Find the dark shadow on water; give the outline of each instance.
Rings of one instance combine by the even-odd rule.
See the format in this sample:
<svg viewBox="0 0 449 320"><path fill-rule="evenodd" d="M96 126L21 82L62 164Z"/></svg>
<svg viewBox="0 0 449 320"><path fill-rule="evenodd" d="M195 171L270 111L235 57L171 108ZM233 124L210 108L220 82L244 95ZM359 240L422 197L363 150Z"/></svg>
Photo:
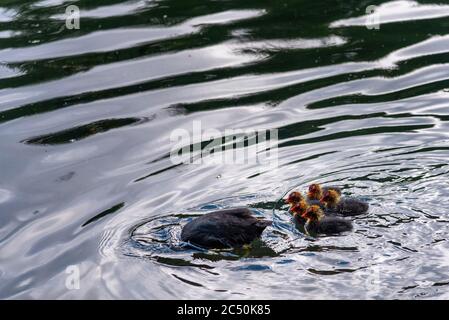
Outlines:
<svg viewBox="0 0 449 320"><path fill-rule="evenodd" d="M84 227L106 216L113 214L122 209L125 205L124 201L98 214L82 224L82 227Z"/></svg>
<svg viewBox="0 0 449 320"><path fill-rule="evenodd" d="M54 145L72 143L100 133L104 133L110 130L141 123L151 120L148 118L125 118L123 119L111 119L98 121L85 125L49 134L27 139L21 142L28 144L43 145Z"/></svg>

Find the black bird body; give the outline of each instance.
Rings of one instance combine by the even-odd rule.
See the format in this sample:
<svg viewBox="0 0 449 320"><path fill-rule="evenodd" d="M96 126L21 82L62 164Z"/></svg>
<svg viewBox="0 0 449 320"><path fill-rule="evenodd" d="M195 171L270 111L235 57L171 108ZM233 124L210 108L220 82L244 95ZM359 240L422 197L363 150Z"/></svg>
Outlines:
<svg viewBox="0 0 449 320"><path fill-rule="evenodd" d="M328 235L332 234L336 234L352 230L352 223L349 221L342 218L336 217L328 217L326 216L319 220L310 220L306 222L304 227L306 231L309 235L325 234Z"/></svg>
<svg viewBox="0 0 449 320"><path fill-rule="evenodd" d="M297 226L301 226L303 227L305 225L306 221L307 220L300 215L298 214L292 217L293 221Z"/></svg>
<svg viewBox="0 0 449 320"><path fill-rule="evenodd" d="M333 206L329 206L325 208L326 213L331 214L337 214L345 216L354 216L363 214L367 213L369 209L369 205L367 203L354 198L345 197L340 199L340 200L337 204Z"/></svg>
<svg viewBox="0 0 449 320"><path fill-rule="evenodd" d="M246 244L250 244L254 240L260 237L266 227L272 224L272 221L258 219L252 215L252 211L247 208L236 208L212 212L204 215L193 220L184 226L181 235L181 240L202 247L211 249L214 248L218 249L240 247Z"/></svg>

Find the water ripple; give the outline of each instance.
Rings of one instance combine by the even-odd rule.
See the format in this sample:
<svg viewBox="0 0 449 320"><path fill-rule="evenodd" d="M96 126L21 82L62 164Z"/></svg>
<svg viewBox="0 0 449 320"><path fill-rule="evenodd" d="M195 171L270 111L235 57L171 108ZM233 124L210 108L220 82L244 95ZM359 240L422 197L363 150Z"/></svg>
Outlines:
<svg viewBox="0 0 449 320"><path fill-rule="evenodd" d="M449 61L447 25L449 2L381 1L373 13L379 15L380 30L364 28L367 20L375 17L366 13L367 3L353 0L332 3L286 1L263 4L258 1L116 1L77 1L81 11L81 30L66 30L63 12L71 0L33 0L18 4L6 2L0 7L0 199L1 298L134 299L253 299L292 298L367 299L448 298L447 287L449 211L446 205L449 198L448 176L449 126ZM193 121L201 121L203 131L232 129L278 129L278 165L273 167L247 163L240 165L213 164L206 155L204 165L174 164L170 160L172 130L182 128L192 131ZM311 182L340 185L345 195L354 195L370 203L369 214L351 218L355 231L338 236L308 237L300 226L296 226L281 199L293 189L304 191ZM251 207L255 214L274 222L251 247L231 250L203 250L180 241L181 228L191 219L214 210L242 206ZM78 266L81 276L81 290L66 290L67 267ZM193 139L184 146L204 148L204 144Z"/></svg>

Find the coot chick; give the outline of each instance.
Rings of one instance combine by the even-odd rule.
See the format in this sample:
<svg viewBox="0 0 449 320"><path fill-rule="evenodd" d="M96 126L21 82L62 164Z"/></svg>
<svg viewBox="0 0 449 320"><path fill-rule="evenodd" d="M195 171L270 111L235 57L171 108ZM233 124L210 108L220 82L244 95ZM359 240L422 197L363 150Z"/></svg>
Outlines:
<svg viewBox="0 0 449 320"><path fill-rule="evenodd" d="M286 202L284 203L290 204L290 208L294 207L295 205L304 200L304 199L303 195L299 192L298 191L294 191L289 194L289 195L284 201Z"/></svg>
<svg viewBox="0 0 449 320"><path fill-rule="evenodd" d="M299 204L306 205L307 207L303 210L306 210L308 206L314 205L318 205L319 206L324 210L325 210L325 205L318 200L312 200L308 199L306 200L301 193L297 191L292 191L289 195L285 201L285 203L291 204L289 210L294 214L293 208Z"/></svg>
<svg viewBox="0 0 449 320"><path fill-rule="evenodd" d="M301 193L297 191L292 191L289 195L284 201L289 204L290 204L290 206L289 210L291 211L293 207L303 201L309 206L315 205L320 206L321 209L325 211L326 214L336 214L333 212L327 212L325 204L321 202L318 197L318 200L313 200L308 197L306 200ZM304 219L303 224L306 223Z"/></svg>
<svg viewBox="0 0 449 320"><path fill-rule="evenodd" d="M330 190L332 190L336 192L341 196L341 189L337 187L333 186L323 187L319 184L313 184L309 186L309 187L307 196L309 201L318 201L322 198L324 193Z"/></svg>
<svg viewBox="0 0 449 320"><path fill-rule="evenodd" d="M296 224L303 227L306 221L302 216L305 213L309 206L308 202L305 199L300 192L296 191L294 191L289 194L289 196L285 199L285 203L291 204L289 210L293 216L293 219Z"/></svg>
<svg viewBox="0 0 449 320"><path fill-rule="evenodd" d="M241 247L250 243L257 238L259 238L266 227L272 224L272 221L263 220L252 216L252 211L246 208L234 208L212 212L195 219L184 226L181 235L181 241L188 242L198 246L210 249L219 249Z"/></svg>
<svg viewBox="0 0 449 320"><path fill-rule="evenodd" d="M346 216L352 216L364 214L368 212L369 206L366 202L363 202L354 198L341 198L337 192L333 190L329 190L324 193L322 198L319 200L326 206L326 210L330 212L335 212L336 214L340 214Z"/></svg>
<svg viewBox="0 0 449 320"><path fill-rule="evenodd" d="M309 206L305 200L303 199L298 203L294 205L290 208L291 213L292 212L295 223L296 223L302 226L306 223L306 219L303 216L306 212L309 207Z"/></svg>
<svg viewBox="0 0 449 320"><path fill-rule="evenodd" d="M314 236L320 234L330 235L331 234L336 234L352 230L352 223L349 221L342 218L336 217L329 217L325 216L323 212L319 206L310 206L307 210L302 216L306 221L304 228L308 235Z"/></svg>

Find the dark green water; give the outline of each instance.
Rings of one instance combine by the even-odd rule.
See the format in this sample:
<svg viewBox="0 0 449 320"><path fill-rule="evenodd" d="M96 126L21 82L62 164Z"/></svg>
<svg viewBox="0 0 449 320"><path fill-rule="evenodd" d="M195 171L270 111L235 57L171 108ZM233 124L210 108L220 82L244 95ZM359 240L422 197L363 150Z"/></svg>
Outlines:
<svg viewBox="0 0 449 320"><path fill-rule="evenodd" d="M2 0L0 10L0 298L135 298L298 299L449 298L449 185L449 1L193 1L189 0L127 1ZM203 129L258 128L279 130L278 166L269 169L252 164L236 165L174 165L169 157L173 144L169 138L175 129L190 129L199 120ZM277 201L293 188L302 189L311 182L333 183L344 187L345 193L360 197L371 203L370 213L353 219L355 231L341 236L310 238L294 228L285 207ZM179 239L180 229L194 215L232 206L249 206L275 223L252 249L229 252L206 252L183 247ZM76 4L81 10L80 29L66 29L64 13L69 4ZM376 4L381 28L366 28L366 7ZM80 290L71 290L66 285L70 265L80 270Z"/></svg>

